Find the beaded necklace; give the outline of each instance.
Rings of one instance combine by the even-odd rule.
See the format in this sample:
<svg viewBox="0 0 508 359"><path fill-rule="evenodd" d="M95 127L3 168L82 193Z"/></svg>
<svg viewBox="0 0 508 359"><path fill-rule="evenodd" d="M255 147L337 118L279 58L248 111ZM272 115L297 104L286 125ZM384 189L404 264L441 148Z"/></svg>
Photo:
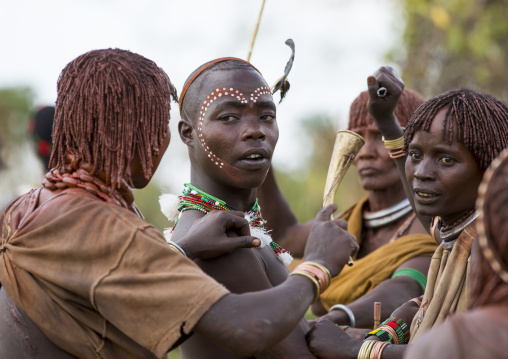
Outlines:
<svg viewBox="0 0 508 359"><path fill-rule="evenodd" d="M235 208L229 205L224 201L206 193L189 183L184 183L183 195L178 196L179 202L178 209L181 213L187 210L198 210L204 213L207 213L213 210L219 210L223 211L236 210ZM257 198L252 209L245 213L245 217L249 222L252 236L259 238L261 242L261 247L268 245L276 255L279 260L286 266L290 264L293 259L289 252L285 250L271 239L271 237L264 226L266 222L262 217L260 208ZM172 230L173 231L179 221L177 220Z"/></svg>

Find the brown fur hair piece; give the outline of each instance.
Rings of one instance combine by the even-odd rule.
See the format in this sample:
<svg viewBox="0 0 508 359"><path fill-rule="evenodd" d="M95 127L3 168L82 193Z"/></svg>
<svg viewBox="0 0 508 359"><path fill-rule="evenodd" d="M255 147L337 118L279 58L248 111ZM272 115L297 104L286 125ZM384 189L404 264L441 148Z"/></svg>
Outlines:
<svg viewBox="0 0 508 359"><path fill-rule="evenodd" d="M491 163L508 144L508 107L503 103L490 95L467 89L457 89L448 91L432 98L419 107L410 119L405 131L405 152L417 131L429 132L433 121L438 112L446 110L444 125L442 132L442 139L450 144L456 135L458 141L464 143L465 147L473 153L477 160L481 169L485 171ZM457 128L454 130L454 123Z"/></svg>
<svg viewBox="0 0 508 359"><path fill-rule="evenodd" d="M367 104L369 99L369 95L368 91L364 91L354 100L350 107L348 129L352 131L357 131L362 128L377 130L377 127L373 119L368 112ZM395 110L395 114L401 126L405 127L412 115L416 110L424 101L423 97L416 91L405 88L400 97Z"/></svg>
<svg viewBox="0 0 508 359"><path fill-rule="evenodd" d="M71 61L63 70L58 79L56 109L53 131L53 149L50 161L50 167L64 169L66 153L71 153L93 166L94 173L105 173L107 184L117 189L124 178L132 186L130 168L129 164L137 152L140 159L145 177L151 178L152 156L157 155L164 139L169 130L171 87L171 83L165 72L153 62L136 53L119 49L103 49L88 52Z"/></svg>

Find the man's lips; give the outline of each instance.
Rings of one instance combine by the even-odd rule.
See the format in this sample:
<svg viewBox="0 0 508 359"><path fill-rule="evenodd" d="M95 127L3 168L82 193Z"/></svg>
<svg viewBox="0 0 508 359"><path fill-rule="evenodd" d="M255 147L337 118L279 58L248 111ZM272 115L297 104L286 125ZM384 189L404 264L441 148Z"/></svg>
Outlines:
<svg viewBox="0 0 508 359"><path fill-rule="evenodd" d="M271 152L261 147L257 148L253 148L246 151L241 155L239 156L240 160L252 160L257 161L255 160L270 159L271 157Z"/></svg>
<svg viewBox="0 0 508 359"><path fill-rule="evenodd" d="M249 170L253 170L262 169L269 165L271 161L271 153L267 150L260 148L252 149L247 151L242 154L240 158L237 162L239 167L243 169Z"/></svg>

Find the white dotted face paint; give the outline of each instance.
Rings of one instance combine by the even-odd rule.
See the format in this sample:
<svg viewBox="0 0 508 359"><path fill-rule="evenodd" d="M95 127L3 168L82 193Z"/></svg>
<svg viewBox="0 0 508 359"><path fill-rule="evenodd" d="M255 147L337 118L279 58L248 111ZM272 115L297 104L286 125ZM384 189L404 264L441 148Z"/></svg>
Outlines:
<svg viewBox="0 0 508 359"><path fill-rule="evenodd" d="M198 126L198 133L200 142L202 146L207 154L209 159L219 168L223 168L224 162L211 151L205 141L202 130L205 115L211 103L224 96L228 96L235 99L243 104L248 104L249 102L256 103L261 96L268 95L272 98L271 89L266 86L258 88L247 97L241 92L233 88L218 88L205 98L200 110L200 116Z"/></svg>

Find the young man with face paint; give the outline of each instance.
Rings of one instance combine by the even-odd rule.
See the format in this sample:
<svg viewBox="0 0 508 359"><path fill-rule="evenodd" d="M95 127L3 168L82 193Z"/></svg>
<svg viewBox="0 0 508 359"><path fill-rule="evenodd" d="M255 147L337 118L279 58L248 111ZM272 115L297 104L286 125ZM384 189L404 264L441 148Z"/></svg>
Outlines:
<svg viewBox="0 0 508 359"><path fill-rule="evenodd" d="M197 264L207 273L234 293L257 292L277 286L287 280L289 272L285 266L291 261L290 255L274 243L264 229L264 222L256 198L256 189L265 179L278 138L278 129L276 121L276 107L269 87L257 69L241 59L224 58L212 61L198 68L188 79L180 97L180 104L182 119L179 124L180 137L187 146L191 163L191 183L185 185L184 194L179 197L180 216L170 239L177 241L193 224L211 210L239 210L245 213L251 228L251 233L262 240L261 248L236 251L212 260L196 260ZM308 326L303 318L301 322L284 340L255 356L265 358L313 358L304 339ZM200 335L195 335L180 347L183 358L239 358L224 351L218 342L211 341Z"/></svg>
<svg viewBox="0 0 508 359"><path fill-rule="evenodd" d="M325 272L335 276L357 247L340 223L327 220L336 207L328 206L317 218L307 256L322 267L320 280L302 275L293 276L277 287L260 293L233 294L202 271L189 259L213 257L238 248L255 246L258 241L251 236L242 212L214 212L201 218L180 238L179 245L165 243L162 233L143 219L134 203L132 188L144 188L151 179L170 142L169 124L171 84L167 75L153 62L135 53L118 49L93 50L76 58L65 67L59 78L53 137L52 167L43 179L43 188L33 190L14 201L0 217L0 358L164 358L169 350L179 345L193 333L200 334L230 351L245 356L260 352L281 340L297 326L312 300L326 285ZM338 265L329 254L345 247L352 249L344 251L343 262Z"/></svg>
<svg viewBox="0 0 508 359"><path fill-rule="evenodd" d="M479 184L486 169L499 153L508 146L508 106L491 96L466 89L451 90L428 100L416 110L403 133L393 114L394 104L405 86L391 68L382 68L367 80L370 95L369 110L377 114L375 121L385 138L385 145L395 159L409 198L420 219L440 244L433 256L428 275L428 283L423 297L408 302L395 311L378 329L369 333L364 341L352 339L326 321L317 323L309 336L311 351L321 358L335 358L368 357L365 353L371 353L370 358L401 358L407 349L406 343L412 343L433 326L446 320L450 313L464 313L469 305L470 265L471 246L477 237L476 222L479 212L475 206ZM388 91L385 97L378 94L381 87Z"/></svg>

